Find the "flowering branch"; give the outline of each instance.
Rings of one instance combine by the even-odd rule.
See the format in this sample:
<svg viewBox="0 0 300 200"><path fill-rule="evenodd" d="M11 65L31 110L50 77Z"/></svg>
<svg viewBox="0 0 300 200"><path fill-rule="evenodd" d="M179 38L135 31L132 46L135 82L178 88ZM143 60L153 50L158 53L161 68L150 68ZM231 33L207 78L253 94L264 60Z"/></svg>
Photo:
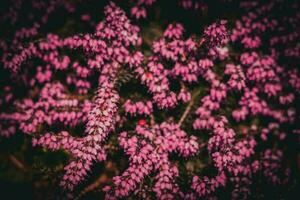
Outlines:
<svg viewBox="0 0 300 200"><path fill-rule="evenodd" d="M5 13L0 16L1 31L0 38L0 136L5 136L4 143L15 134L23 134L31 139L33 146L40 146L48 150L65 152L68 158L59 183L65 196L57 199L77 199L90 192L99 188L104 191L105 200L128 199L217 199L221 188L231 193L231 199L249 199L258 171L268 183L287 185L292 176L290 163L283 163L298 133L299 110L296 105L299 100L300 82L300 72L297 66L300 57L299 34L299 4L296 0L260 1L236 1L231 7L233 1L215 0L220 6L229 5L225 10L235 9L238 3L242 12L233 12L237 17L225 16L224 20L214 19L215 15L206 16L208 7L212 4L207 0L177 0L174 5L168 7L172 13L173 6L186 12L202 11L200 16L191 20L189 14L181 16L181 23L176 22L175 15L159 15L164 11L163 6L157 11L159 0L133 0L122 4L131 15L112 2L105 6L103 19L82 1L55 0L47 1L31 0L14 0ZM79 186L85 182L100 162L104 163L105 168L95 181L81 190ZM59 23L57 28L47 19L61 11L60 6L67 12L66 23ZM9 155L8 160L21 171L29 171L25 165L13 155ZM200 34L182 19L189 19L198 30L204 29ZM153 13L158 15L153 18L146 16ZM197 18L202 23L214 21L210 24L197 23ZM176 117L176 110L184 110ZM167 17L157 23L160 16ZM202 167L208 168L209 176ZM142 18L150 21L140 23ZM171 19L174 23L164 24ZM190 127L183 131L183 125ZM208 151L201 151L204 146Z"/></svg>

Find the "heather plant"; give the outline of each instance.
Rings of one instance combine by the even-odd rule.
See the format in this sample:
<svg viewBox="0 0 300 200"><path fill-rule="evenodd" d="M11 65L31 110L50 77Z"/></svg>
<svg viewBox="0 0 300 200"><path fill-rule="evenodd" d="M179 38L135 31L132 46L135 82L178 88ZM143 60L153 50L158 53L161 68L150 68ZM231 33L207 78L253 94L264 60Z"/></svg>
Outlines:
<svg viewBox="0 0 300 200"><path fill-rule="evenodd" d="M25 198L40 199L213 199L291 199L299 186L299 105L300 76L297 66L299 62L299 2L277 0L266 2L257 1L195 0L181 0L169 2L160 0L106 1L59 0L4 1L0 21L3 27L0 33L1 82L0 107L1 186L7 189L4 196L19 200L19 195L9 192L13 189L34 191ZM18 184L30 183L29 187Z"/></svg>

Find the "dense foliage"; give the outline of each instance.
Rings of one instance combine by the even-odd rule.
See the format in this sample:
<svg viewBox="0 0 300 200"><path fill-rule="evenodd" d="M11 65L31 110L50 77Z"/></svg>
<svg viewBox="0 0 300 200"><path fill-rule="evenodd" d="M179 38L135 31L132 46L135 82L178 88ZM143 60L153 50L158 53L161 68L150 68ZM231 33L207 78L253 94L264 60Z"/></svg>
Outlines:
<svg viewBox="0 0 300 200"><path fill-rule="evenodd" d="M154 0L109 1L83 0L15 0L1 2L0 30L0 151L0 180L3 196L12 199L204 199L292 199L299 189L299 110L300 73L298 68L300 55L300 14L298 1L288 0L257 1L213 0L178 0L174 1Z"/></svg>

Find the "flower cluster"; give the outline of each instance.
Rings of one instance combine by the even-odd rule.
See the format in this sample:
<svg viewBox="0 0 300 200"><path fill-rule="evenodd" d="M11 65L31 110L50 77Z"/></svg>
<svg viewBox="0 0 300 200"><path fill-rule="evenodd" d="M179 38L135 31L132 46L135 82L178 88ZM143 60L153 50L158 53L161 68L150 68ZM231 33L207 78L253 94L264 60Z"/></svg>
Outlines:
<svg viewBox="0 0 300 200"><path fill-rule="evenodd" d="M209 47L218 47L223 45L227 43L228 41L228 36L226 28L226 25L227 21L223 20L222 20L218 23L214 23L208 27L206 29L204 32L204 37L206 42Z"/></svg>
<svg viewBox="0 0 300 200"><path fill-rule="evenodd" d="M33 139L33 145L40 145L52 150L63 149L72 154L72 159L68 165L64 168L66 172L61 181L61 185L71 192L77 184L85 178L87 174L91 169L92 162L105 160L106 156L103 148L101 145L107 137L108 133L114 130L117 113L117 104L119 99L119 95L114 88L114 83L121 64L129 64L129 60L130 52L126 49L131 45L136 45L139 39L137 35L137 28L129 24L129 21L122 10L112 3L105 8L106 17L104 21L99 23L96 28L96 32L92 35L85 35L82 37L76 35L68 38L62 39L55 35L51 34L47 35L47 41L43 41L37 44L31 44L10 60L5 61L4 65L15 73L19 70L22 64L28 59L32 57L37 57L43 60L46 64L46 76L41 71L39 67L36 76L37 82L30 81L31 86L42 80L47 80L45 85L38 96L39 98L37 102L33 102L32 99L25 99L21 102L16 102L16 105L21 111L10 114L1 114L1 120L10 121L18 121L20 129L25 133L32 134L36 132L40 125L46 124L53 125L56 123L62 123L66 126L76 126L81 123L86 123L85 137L73 137L67 131L63 131L57 134L52 134L48 133L40 137ZM87 78L90 73L90 70L95 68L100 71L98 87L93 101L86 100L80 103L77 98L70 99L67 91L61 83L54 83L49 72L49 65L59 71L65 71L70 64L76 71L77 77ZM60 60L58 49L67 47L71 49L80 48L87 54L96 54L95 58L91 57L87 57L88 68L80 66L76 60L72 65L69 56L64 56ZM4 135L8 136L15 132L10 126L7 131L4 131ZM68 76L67 83L72 82L71 77ZM80 85L78 78L75 82ZM78 95L87 92L78 92Z"/></svg>
<svg viewBox="0 0 300 200"><path fill-rule="evenodd" d="M131 102L131 100L127 100L124 104L123 107L124 105L125 112L131 114L131 115L135 115L136 113L140 115L148 115L152 114L153 110L153 106L151 101L147 101L146 103L140 101L135 103Z"/></svg>
<svg viewBox="0 0 300 200"><path fill-rule="evenodd" d="M169 159L169 154L173 152L177 152L183 156L186 157L196 154L199 148L199 146L194 136L188 137L184 131L180 129L179 125L170 123L163 123L159 125L153 125L150 128L148 124L142 125L137 125L133 133L125 132L120 133L119 140L120 145L123 147L130 160L130 165L122 175L113 178L113 185L105 187L104 190L106 193L106 199L114 199L126 197L133 191L140 190L140 188L145 186L141 185L146 176L158 171L158 173L155 177L156 182L153 188L153 192L155 192L157 199L173 199L178 195L182 196L183 194L174 180L174 175L175 177L179 176L177 167L172 165Z"/></svg>
<svg viewBox="0 0 300 200"><path fill-rule="evenodd" d="M289 184L293 178L293 166L287 158L293 150L299 140L299 108L300 74L297 66L299 59L299 3L295 1L287 2L283 0L266 2L258 1L243 1L239 3L221 0L216 2L228 9L234 9L238 5L242 12L233 18L220 15L223 20L213 18L212 23L206 24L207 19L200 23L189 16L202 18L214 11L209 1L180 0L169 8L182 9L189 21L173 19L173 15L157 24L163 8L155 9L161 0L134 0L127 4L110 2L105 6L103 20L99 22L96 14L83 1L30 1L16 0L0 18L0 22L10 27L0 35L1 62L0 71L0 133L4 143L22 132L31 140L34 147L43 147L43 152L58 151L68 157L68 163L60 168L63 173L59 185L69 199L79 198L87 192L94 190L108 200L133 198L140 199L218 199L221 193L226 192L226 197L233 199L252 199L254 185L264 182L279 186ZM109 163L113 173L107 173L106 169L101 170L101 177L87 187L89 176L98 175L94 166L100 162ZM63 10L67 11L66 21L59 27L54 27L51 17ZM21 26L23 20L28 20L27 26ZM134 22L127 16L127 7ZM26 17L22 19L21 9ZM33 12L26 13L27 7ZM275 13L288 13L279 16ZM102 174L106 179L102 183ZM153 12L155 17L148 17Z"/></svg>
<svg viewBox="0 0 300 200"><path fill-rule="evenodd" d="M65 188L72 191L77 184L84 179L87 173L91 169L92 161L102 161L106 159L106 156L103 148L101 145L106 138L108 133L114 129L115 117L117 109L116 104L118 100L118 96L113 90L111 85L102 85L97 92L95 101L93 102L92 107L87 116L86 133L86 137L79 138L71 136L67 131L63 131L55 135L47 133L39 138L37 139L33 138L33 145L40 145L49 149L54 150L63 149L70 152L73 158L68 165L64 168L66 172L60 184Z"/></svg>

